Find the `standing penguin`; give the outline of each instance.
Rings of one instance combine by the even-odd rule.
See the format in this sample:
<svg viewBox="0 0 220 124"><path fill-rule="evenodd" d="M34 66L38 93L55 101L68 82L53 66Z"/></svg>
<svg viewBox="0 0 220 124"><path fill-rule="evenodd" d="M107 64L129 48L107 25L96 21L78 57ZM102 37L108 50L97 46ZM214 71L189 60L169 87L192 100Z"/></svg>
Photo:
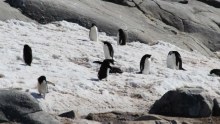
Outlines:
<svg viewBox="0 0 220 124"><path fill-rule="evenodd" d="M90 29L89 33L89 37L91 41L98 41L98 30L95 24L93 23Z"/></svg>
<svg viewBox="0 0 220 124"><path fill-rule="evenodd" d="M103 47L105 58L106 59L112 59L113 61L114 51L112 45L108 42L107 41L103 41L104 45Z"/></svg>
<svg viewBox="0 0 220 124"><path fill-rule="evenodd" d="M101 80L105 78L106 78L106 82L108 79L109 72L111 68L110 64L114 64L113 61L114 60L109 59L105 59L101 64L101 66L99 70L98 75L99 80Z"/></svg>
<svg viewBox="0 0 220 124"><path fill-rule="evenodd" d="M140 72L138 73L145 74L149 74L150 70L150 69L151 55L147 54L146 54L141 58L140 65Z"/></svg>
<svg viewBox="0 0 220 124"><path fill-rule="evenodd" d="M23 57L24 61L27 65L31 66L32 60L32 51L31 47L26 44L25 43L23 50Z"/></svg>
<svg viewBox="0 0 220 124"><path fill-rule="evenodd" d="M182 64L182 60L180 55L178 51L171 51L168 53L167 60L167 67L171 69L184 70L186 69L183 69Z"/></svg>
<svg viewBox="0 0 220 124"><path fill-rule="evenodd" d="M39 91L40 95L43 95L44 99L47 92L48 94L48 84L53 84L51 85L55 86L55 84L51 82L47 81L45 76L40 76L38 79L38 87L37 85L38 89L38 93Z"/></svg>
<svg viewBox="0 0 220 124"><path fill-rule="evenodd" d="M118 31L117 38L117 44L120 45L126 45L127 39L127 35L123 29L119 29Z"/></svg>

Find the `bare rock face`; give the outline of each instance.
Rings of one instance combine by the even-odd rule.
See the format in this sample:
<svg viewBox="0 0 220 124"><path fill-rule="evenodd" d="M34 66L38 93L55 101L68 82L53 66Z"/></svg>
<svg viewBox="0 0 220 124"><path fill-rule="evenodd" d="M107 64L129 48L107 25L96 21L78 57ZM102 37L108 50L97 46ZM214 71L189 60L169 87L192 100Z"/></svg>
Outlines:
<svg viewBox="0 0 220 124"><path fill-rule="evenodd" d="M128 32L128 40L133 42L137 40L151 45L155 44L159 40L169 42L189 51L197 51L207 56L215 56L212 52L220 49L219 41L220 37L220 10L206 2L207 0L91 0L82 0L84 1L76 0L72 1L68 0L15 0L6 0L10 5L20 9L23 14L41 23L48 23L54 21L66 20L72 22L77 23L85 27L89 28L93 22L97 24L99 31L103 31L110 35L116 36L118 28L122 28Z"/></svg>
<svg viewBox="0 0 220 124"><path fill-rule="evenodd" d="M58 122L51 116L47 113L42 111L36 99L35 99L29 94L22 92L14 90L0 90L0 122L9 122L11 121L20 123L43 124L47 123L50 124L58 124Z"/></svg>
<svg viewBox="0 0 220 124"><path fill-rule="evenodd" d="M212 115L215 116L220 116L220 98L216 98L212 101L214 102L213 111Z"/></svg>
<svg viewBox="0 0 220 124"><path fill-rule="evenodd" d="M164 115L166 116L185 117L195 118L196 117L210 117L212 113L213 103L212 99L211 98L207 92L200 88L181 88L181 89L170 91L163 95L162 98L155 102L154 104L149 112L149 113L154 114Z"/></svg>
<svg viewBox="0 0 220 124"><path fill-rule="evenodd" d="M0 20L4 20L3 21L10 19L17 19L23 21L33 22L33 20L27 17L21 13L18 9L11 7L9 7L11 6L4 1L6 0L0 0ZM20 8L21 5L17 3Z"/></svg>
<svg viewBox="0 0 220 124"><path fill-rule="evenodd" d="M126 112L122 112L112 111L114 112L99 113L95 114L91 113L86 117L86 119L91 120L102 122L110 122L119 123L123 121L129 121L133 120L142 116L144 114L138 113L132 113Z"/></svg>

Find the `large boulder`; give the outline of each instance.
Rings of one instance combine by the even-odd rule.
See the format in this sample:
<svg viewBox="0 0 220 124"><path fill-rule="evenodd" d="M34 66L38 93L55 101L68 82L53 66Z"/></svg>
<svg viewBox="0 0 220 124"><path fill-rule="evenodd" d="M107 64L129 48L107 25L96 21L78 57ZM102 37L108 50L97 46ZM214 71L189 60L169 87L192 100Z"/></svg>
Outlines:
<svg viewBox="0 0 220 124"><path fill-rule="evenodd" d="M213 102L211 98L208 93L201 88L182 88L180 89L169 91L162 96L162 98L156 101L150 110L149 113L154 114L164 115L167 116L186 117L192 117L190 118L197 117L208 117L212 115Z"/></svg>
<svg viewBox="0 0 220 124"><path fill-rule="evenodd" d="M11 121L16 122L38 124L43 124L46 122L49 124L54 124L58 123L53 117L48 114L44 112L43 112L36 99L34 98L29 94L24 92L13 90L0 90L0 122L9 122Z"/></svg>
<svg viewBox="0 0 220 124"><path fill-rule="evenodd" d="M73 1L67 0L6 0L10 5L20 9L27 16L41 23L47 23L55 21L65 20L80 24L85 27L89 28L94 21L98 25L99 31L103 31L110 35L116 35L119 28L125 29L128 33L128 38L130 42L136 40L150 44L155 44L159 40L167 41L185 49L193 51L194 50L198 51L204 55L211 56L215 56L210 50L216 51L220 49L219 43L220 33L219 24L220 12L215 8L199 1L191 1L187 4L182 4L184 0L112 0L82 0L84 1L76 0Z"/></svg>
<svg viewBox="0 0 220 124"><path fill-rule="evenodd" d="M213 100L214 104L213 111L212 115L215 116L220 116L220 98L216 98Z"/></svg>
<svg viewBox="0 0 220 124"><path fill-rule="evenodd" d="M0 20L4 20L3 21L11 19L17 19L23 21L33 22L33 20L22 14L21 11L18 10L18 9L11 7L9 7L11 6L4 1L6 0L0 0ZM20 5L19 3L18 5Z"/></svg>

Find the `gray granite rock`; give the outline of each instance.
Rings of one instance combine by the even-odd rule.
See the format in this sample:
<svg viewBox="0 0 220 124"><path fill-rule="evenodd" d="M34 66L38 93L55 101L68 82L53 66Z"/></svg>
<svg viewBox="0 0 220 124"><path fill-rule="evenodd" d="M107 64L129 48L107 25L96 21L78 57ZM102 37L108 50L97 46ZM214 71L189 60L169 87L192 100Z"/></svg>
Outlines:
<svg viewBox="0 0 220 124"><path fill-rule="evenodd" d="M114 111L113 112L99 113L90 113L86 118L86 119L95 121L104 122L108 122L121 123L123 121L131 121L136 119L137 118L141 117L144 114L138 113L122 112Z"/></svg>
<svg viewBox="0 0 220 124"><path fill-rule="evenodd" d="M41 23L48 23L54 21L66 20L68 21L77 23L85 27L89 28L93 22L97 24L99 31L103 31L110 35L116 36L118 28L124 28L128 33L128 38L130 42L136 40L147 43L151 45L156 44L158 40L169 42L189 51L198 51L204 55L209 56L216 56L209 50L215 51L220 49L219 41L220 37L220 11L214 7L208 6L203 2L191 0L185 5L180 2L184 0L125 0L121 1L117 0L112 1L108 0L100 1L102 0L82 0L84 1L76 0L72 1L66 0L38 0L40 1L32 0L17 0L17 2L11 2L12 0L8 0L11 6L15 6L21 10L27 16Z"/></svg>
<svg viewBox="0 0 220 124"><path fill-rule="evenodd" d="M22 123L29 124L59 124L59 123L58 121L54 119L54 117L43 111L38 111L40 112L30 113L26 115L22 118Z"/></svg>
<svg viewBox="0 0 220 124"><path fill-rule="evenodd" d="M16 122L20 123L39 124L46 124L44 123L53 124L57 124L58 122L51 116L48 113L44 112L43 112L36 99L31 96L30 94L23 92L15 90L0 90L0 122Z"/></svg>
<svg viewBox="0 0 220 124"><path fill-rule="evenodd" d="M11 19L17 19L23 21L34 22L33 20L22 14L22 12L18 9L11 7L7 2L6 4L5 0L0 0L0 20L4 20L3 21Z"/></svg>
<svg viewBox="0 0 220 124"><path fill-rule="evenodd" d="M214 104L213 111L212 115L215 116L220 116L220 98L215 98L213 101Z"/></svg>
<svg viewBox="0 0 220 124"><path fill-rule="evenodd" d="M58 116L63 117L64 117L72 119L74 119L76 116L75 112L73 111L74 110L70 111L63 113Z"/></svg>
<svg viewBox="0 0 220 124"><path fill-rule="evenodd" d="M208 117L212 115L213 102L211 98L207 92L206 92L201 88L181 88L181 89L169 91L162 96L161 99L157 100L152 107L149 112L149 113L154 114L164 115L166 116L185 117L192 117L190 118L197 117Z"/></svg>

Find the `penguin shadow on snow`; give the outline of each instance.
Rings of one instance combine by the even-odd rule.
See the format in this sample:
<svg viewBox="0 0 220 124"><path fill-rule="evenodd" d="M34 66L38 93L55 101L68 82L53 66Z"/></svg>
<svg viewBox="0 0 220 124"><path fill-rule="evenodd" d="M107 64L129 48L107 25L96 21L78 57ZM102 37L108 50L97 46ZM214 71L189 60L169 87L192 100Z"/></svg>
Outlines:
<svg viewBox="0 0 220 124"><path fill-rule="evenodd" d="M44 98L41 94L33 92L31 94L35 99L39 99Z"/></svg>
<svg viewBox="0 0 220 124"><path fill-rule="evenodd" d="M100 80L97 78L93 78L89 79L89 80L98 82Z"/></svg>

